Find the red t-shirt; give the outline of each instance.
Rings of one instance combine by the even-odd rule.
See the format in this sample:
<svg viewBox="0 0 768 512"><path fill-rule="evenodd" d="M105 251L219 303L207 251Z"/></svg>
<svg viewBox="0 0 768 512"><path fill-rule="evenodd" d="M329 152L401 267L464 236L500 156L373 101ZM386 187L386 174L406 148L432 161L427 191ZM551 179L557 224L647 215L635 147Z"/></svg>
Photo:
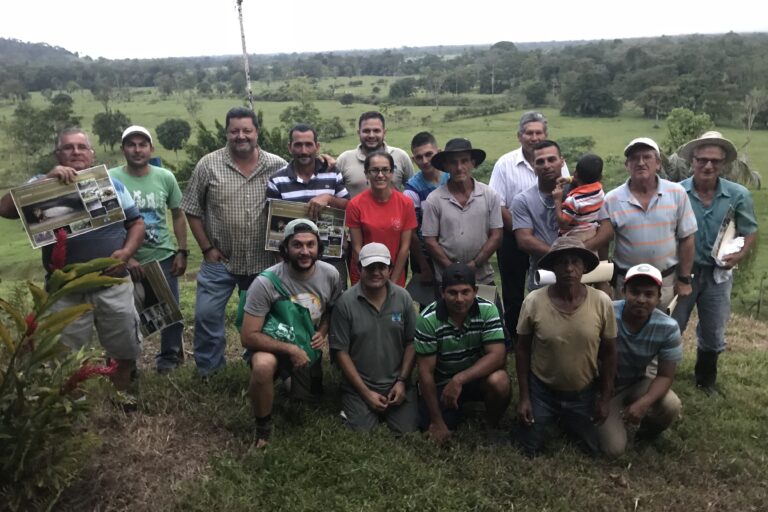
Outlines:
<svg viewBox="0 0 768 512"><path fill-rule="evenodd" d="M369 188L349 201L346 210L346 225L351 228L360 228L363 236L363 245L373 242L383 243L389 249L393 266L396 259L400 246L401 235L403 231L416 229L417 223L414 206L411 200L394 188L388 202L382 203L375 201ZM350 264L350 277L352 284L358 283L359 277L356 259L354 255ZM396 283L400 286L405 286L405 271Z"/></svg>

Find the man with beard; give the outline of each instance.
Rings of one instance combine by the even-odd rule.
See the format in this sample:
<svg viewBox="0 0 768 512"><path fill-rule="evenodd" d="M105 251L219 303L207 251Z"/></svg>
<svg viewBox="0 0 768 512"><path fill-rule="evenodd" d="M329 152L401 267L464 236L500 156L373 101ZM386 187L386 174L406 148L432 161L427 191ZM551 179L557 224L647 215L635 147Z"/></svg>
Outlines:
<svg viewBox="0 0 768 512"><path fill-rule="evenodd" d="M248 391L256 422L257 448L267 446L272 429L271 415L274 396L273 380L281 373L291 376L291 397L304 400L312 398L309 357L305 351L297 345L276 340L262 332L266 317L273 305L283 297L269 278L261 273L249 287L244 309L245 313L241 333L241 341L246 350L245 357L251 368L251 375ZM285 228L285 238L280 245L280 251L283 261L266 270L278 278L292 301L308 309L316 330L310 342L313 349L320 350L326 345L329 322L329 310L342 291L338 272L329 264L318 260L322 252L319 231L316 225L308 219L293 219ZM322 359L318 359L312 367L320 365Z"/></svg>
<svg viewBox="0 0 768 512"><path fill-rule="evenodd" d="M52 309L59 310L80 304L88 303L93 305L93 311L83 315L68 325L61 335L62 343L75 350L89 343L94 325L97 331L99 341L108 356L117 362L117 370L110 378L114 386L123 392L128 389L135 362L140 352L139 319L133 303L133 285L129 279L123 284L89 292L70 294L57 302ZM127 264L141 244L144 237L144 222L131 196L125 186L117 180L112 181L125 213L125 220L66 240L66 264L86 262L94 258L109 257L121 260L121 264L109 268L102 274L113 277L128 277ZM54 178L65 184L73 183L78 172L94 166L94 151L85 132L79 128L67 128L58 135L54 154L58 164L47 174L32 179ZM7 218L18 218L18 213L9 193L0 200L0 216ZM49 274L54 270L50 268L53 245L42 247L43 266Z"/></svg>
<svg viewBox="0 0 768 512"><path fill-rule="evenodd" d="M360 144L356 149L348 150L342 153L335 164L343 176L345 186L349 192L351 198L363 192L367 187L366 175L364 169L364 162L368 154L381 150L391 154L395 163L392 182L398 190L402 190L405 184L413 174L413 169L410 158L406 152L399 148L388 146L384 140L386 133L384 116L380 112L370 111L362 114L359 119L358 126L358 132Z"/></svg>
<svg viewBox="0 0 768 512"><path fill-rule="evenodd" d="M235 287L245 291L257 274L273 262L271 254L263 250L266 235L265 208L265 197L268 177L288 163L280 157L263 151L258 145L259 126L255 112L244 107L234 107L227 113L225 124L227 139L226 147L205 155L198 163L191 177L182 202L192 232L202 252L204 258L197 276L197 291L195 311L194 352L198 375L205 378L225 364L225 336L224 319L225 307Z"/></svg>
<svg viewBox="0 0 768 512"><path fill-rule="evenodd" d="M142 279L142 265L152 261L158 261L177 304L179 299L178 277L183 275L186 269L189 252L187 248L187 228L185 216L180 207L182 195L174 174L166 169L149 164L153 149L152 136L146 128L134 125L129 127L123 132L121 148L126 158L126 164L109 170L110 176L118 179L126 185L144 219L145 227L144 242L128 265L135 282ZM184 359L182 341L183 323L179 322L164 328L161 332L160 352L156 355L156 368L159 373L166 373L181 365ZM176 246L171 238L166 221L167 209L171 210Z"/></svg>
<svg viewBox="0 0 768 512"><path fill-rule="evenodd" d="M288 149L294 159L270 177L267 185L266 198L306 203L308 204L307 216L317 220L325 207L330 207L345 210L350 196L344 185L343 180L336 167L328 165L326 161L318 157L320 146L315 129L306 124L297 124L290 130ZM323 260L333 265L339 271L344 287L347 280L347 272L345 260L325 256Z"/></svg>

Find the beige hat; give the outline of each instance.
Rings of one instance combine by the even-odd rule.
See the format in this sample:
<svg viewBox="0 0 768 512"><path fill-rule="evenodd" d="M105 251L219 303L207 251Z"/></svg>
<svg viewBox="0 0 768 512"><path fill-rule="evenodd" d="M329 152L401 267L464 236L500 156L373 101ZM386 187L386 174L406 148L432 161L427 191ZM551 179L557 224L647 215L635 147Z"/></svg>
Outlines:
<svg viewBox="0 0 768 512"><path fill-rule="evenodd" d="M377 262L387 265L391 265L391 257L389 249L383 244L375 242L371 242L363 246L359 254L359 261L362 267L366 267Z"/></svg>
<svg viewBox="0 0 768 512"><path fill-rule="evenodd" d="M702 146L711 145L715 145L721 147L725 153L725 164L733 162L737 157L737 150L733 143L729 140L724 138L720 132L714 131L707 131L698 138L690 141L683 145L678 151L678 155L686 161L691 162L695 149Z"/></svg>
<svg viewBox="0 0 768 512"><path fill-rule="evenodd" d="M661 153L657 144L653 139L646 137L641 137L633 139L625 148L624 151L624 156L627 157L632 150L637 146L644 146L653 149L656 153L659 158Z"/></svg>
<svg viewBox="0 0 768 512"><path fill-rule="evenodd" d="M570 252L576 253L580 257L584 263L584 273L590 272L598 266L599 260L595 254L585 248L582 242L578 238L569 236L563 236L556 239L547 253L539 260L537 265L539 269L549 270L553 271L553 265L559 255L563 253Z"/></svg>

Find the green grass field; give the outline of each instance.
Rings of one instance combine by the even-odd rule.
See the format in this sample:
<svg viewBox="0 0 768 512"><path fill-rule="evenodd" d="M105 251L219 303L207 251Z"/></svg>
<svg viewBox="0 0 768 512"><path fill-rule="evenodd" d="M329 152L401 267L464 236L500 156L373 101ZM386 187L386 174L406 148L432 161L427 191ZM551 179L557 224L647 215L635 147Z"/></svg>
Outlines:
<svg viewBox="0 0 768 512"><path fill-rule="evenodd" d="M154 337L145 341L139 412L127 415L101 402L90 426L104 441L97 454L85 463L82 475L63 495L56 510L214 510L485 511L634 511L654 510L760 511L768 504L768 390L768 327L763 323L737 314L728 327L729 349L722 359L720 381L726 395L708 399L694 388L692 374L694 342L690 328L685 337L686 354L674 387L684 402L683 418L657 443L631 446L626 454L615 461L588 459L561 438L554 441L546 455L533 461L522 457L511 444L490 442L477 419L462 427L448 448L439 448L418 434L395 440L383 429L368 436L349 432L338 422L338 373L326 364L326 398L316 407L288 402L279 384L275 413L275 440L266 452L253 449L253 422L245 394L248 370L239 358L239 335L229 327L228 367L206 385L194 378L192 361L168 378L153 374L153 357L159 341ZM468 137L493 160L518 146L514 133L521 111L444 123L441 116L450 108L410 107L412 124L389 123L388 143L407 148L414 132L431 129L442 143L455 136ZM592 135L599 155L619 158L625 144L634 136L650 136L659 141L665 137L664 127L630 112L613 119L566 118L546 108L552 138ZM10 297L24 279L41 280L40 255L30 247L18 221L0 220L0 297ZM134 94L131 102L113 104L137 123L153 129L167 117L189 118L179 97L161 99L152 90ZM753 312L761 276L768 271L768 253L762 240L755 262L739 283L736 310ZM358 143L346 121L375 106L358 104L348 108L332 101L315 102L324 117L340 116L350 135L323 145L323 149L336 154ZM194 316L195 275L201 255L191 238L189 272L182 280L182 310L187 320ZM751 161L757 170L768 169L768 132L757 132L749 148ZM237 103L236 98L205 100L199 118L209 125ZM85 129L101 107L86 93L75 93L76 114L83 116ZM285 103L259 103L269 127L277 126ZM768 221L768 203L765 189L753 192L759 220ZM336 93L368 94L377 77L364 77L364 84L355 90L342 86ZM98 149L100 160L112 165L122 161L119 154ZM740 146L745 134L726 127L722 131ZM623 170L615 166L607 180L616 184L623 179ZM502 424L507 431L514 424L514 401ZM14 106L1 104L0 119L9 119ZM157 155L174 163L173 153L157 147ZM8 151L8 138L0 132L0 155ZM186 332L186 352L191 359L191 327ZM234 320L234 300L228 309L228 320ZM432 116L425 126L419 120Z"/></svg>

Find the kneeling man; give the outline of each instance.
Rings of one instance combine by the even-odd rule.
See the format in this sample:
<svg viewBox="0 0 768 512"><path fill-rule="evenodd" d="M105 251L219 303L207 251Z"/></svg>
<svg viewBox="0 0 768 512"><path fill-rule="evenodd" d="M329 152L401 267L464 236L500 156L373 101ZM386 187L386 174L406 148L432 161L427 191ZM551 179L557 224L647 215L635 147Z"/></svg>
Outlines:
<svg viewBox="0 0 768 512"><path fill-rule="evenodd" d="M330 347L343 376L341 387L342 417L353 430L371 431L383 420L396 435L416 431L418 422L418 414L414 389L410 387L410 378L415 358L413 343L416 315L412 299L406 290L390 281L392 267L389 249L383 244L374 242L364 246L359 253L358 265L361 277L359 282L342 294L335 307L331 322Z"/></svg>
<svg viewBox="0 0 768 512"><path fill-rule="evenodd" d="M641 264L628 269L623 286L624 299L613 302L618 328L617 344L618 363L614 395L610 403L608 417L599 429L601 448L606 455L617 456L624 452L627 441L627 430L625 425L639 425L635 439L654 439L679 416L682 407L680 399L671 389L677 365L683 358L680 330L676 321L660 311L657 307L661 299L663 280L661 272L650 264ZM645 369L654 358L658 358L658 371L656 377L648 377Z"/></svg>
<svg viewBox="0 0 768 512"><path fill-rule="evenodd" d="M330 308L341 293L341 285L338 271L331 265L319 260L322 254L319 230L313 222L307 219L295 219L287 224L284 231L285 237L280 246L282 261L258 275L249 288L244 309L245 313L241 333L241 342L246 351L244 356L252 368L248 392L256 419L257 448L267 446L272 429L271 416L274 394L273 382L280 372L291 376L291 395L298 399L312 399L313 370L321 371L320 358L309 368L309 355L298 345L277 340L262 332L266 317L276 302L285 299L271 279L263 274L269 272L280 281L291 301L308 309L315 328L310 347L317 350L325 346L328 332Z"/></svg>
<svg viewBox="0 0 768 512"><path fill-rule="evenodd" d="M455 263L445 268L441 281L442 298L426 308L418 319L414 344L419 365L419 387L423 401L420 424L439 443L446 441L461 419L461 405L468 401L485 401L488 424L496 427L508 405L510 397L510 382L505 367L506 353L504 332L498 310L494 304L478 297L474 270L464 263Z"/></svg>

